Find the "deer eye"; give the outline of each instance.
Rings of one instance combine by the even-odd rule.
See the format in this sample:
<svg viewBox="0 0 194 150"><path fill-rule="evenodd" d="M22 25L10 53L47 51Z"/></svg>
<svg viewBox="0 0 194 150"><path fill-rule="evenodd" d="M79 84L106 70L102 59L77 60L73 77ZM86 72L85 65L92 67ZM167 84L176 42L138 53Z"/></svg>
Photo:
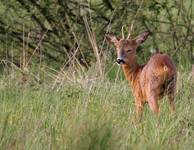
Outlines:
<svg viewBox="0 0 194 150"><path fill-rule="evenodd" d="M133 49L128 49L127 52L131 52L132 50Z"/></svg>

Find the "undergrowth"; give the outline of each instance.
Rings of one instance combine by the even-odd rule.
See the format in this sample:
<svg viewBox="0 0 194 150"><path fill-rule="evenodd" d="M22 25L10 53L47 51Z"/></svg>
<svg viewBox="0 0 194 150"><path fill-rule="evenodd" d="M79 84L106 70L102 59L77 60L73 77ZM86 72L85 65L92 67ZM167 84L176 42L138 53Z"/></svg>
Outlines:
<svg viewBox="0 0 194 150"><path fill-rule="evenodd" d="M156 118L147 105L144 110L144 115L141 121L137 121L135 117L134 103L134 99L128 86L126 81L119 79L115 81L109 80L107 78L90 80L83 79L73 83L65 82L59 87L57 86L53 87L53 82L47 83L34 83L27 81L24 84L9 76L1 76L0 85L0 149L60 149L83 150L90 149L94 150L109 149L113 150L124 149L188 149L193 149L194 145L194 88L192 80L188 78L186 73L179 74L176 98L176 116L171 116L169 112L167 99L165 98L160 101L161 111L160 117Z"/></svg>

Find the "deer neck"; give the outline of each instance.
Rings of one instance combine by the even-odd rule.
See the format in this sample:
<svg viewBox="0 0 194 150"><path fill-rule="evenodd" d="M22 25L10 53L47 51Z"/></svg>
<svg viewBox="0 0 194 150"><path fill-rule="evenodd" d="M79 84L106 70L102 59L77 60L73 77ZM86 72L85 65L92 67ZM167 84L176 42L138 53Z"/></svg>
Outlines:
<svg viewBox="0 0 194 150"><path fill-rule="evenodd" d="M133 85L136 80L137 76L139 71L138 71L140 67L141 66L137 63L136 59L132 62L134 63L128 64L123 64L122 67L125 77L128 81L129 83Z"/></svg>

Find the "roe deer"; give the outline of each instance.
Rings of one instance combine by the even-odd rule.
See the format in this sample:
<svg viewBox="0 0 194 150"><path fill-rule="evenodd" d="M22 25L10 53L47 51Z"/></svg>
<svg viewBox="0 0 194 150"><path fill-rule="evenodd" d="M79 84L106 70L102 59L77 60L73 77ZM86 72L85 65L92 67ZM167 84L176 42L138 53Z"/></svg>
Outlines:
<svg viewBox="0 0 194 150"><path fill-rule="evenodd" d="M148 38L149 32L146 31L134 38L129 37L125 39L125 38L120 39L113 35L107 34L106 37L107 40L115 45L117 53L117 63L121 65L125 76L132 88L132 92L135 98L135 103L137 115L141 117L143 113L143 107L145 103L148 103L152 111L158 116L160 110L158 104L158 100L167 94L169 101L171 114L175 112L175 107L174 98L176 86L176 77L177 79L176 67L169 56L166 54L158 53L153 55L150 59L147 64L143 65L138 65L136 58L136 51L137 47L141 44Z"/></svg>

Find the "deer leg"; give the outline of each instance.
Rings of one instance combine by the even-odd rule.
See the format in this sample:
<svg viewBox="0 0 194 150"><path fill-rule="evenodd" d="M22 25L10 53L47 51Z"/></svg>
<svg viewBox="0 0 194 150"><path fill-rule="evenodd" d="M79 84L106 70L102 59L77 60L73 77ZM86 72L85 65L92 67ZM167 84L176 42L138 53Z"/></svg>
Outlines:
<svg viewBox="0 0 194 150"><path fill-rule="evenodd" d="M143 114L143 106L145 105L141 104L143 103L138 100L137 99L135 103L136 107L136 115L140 120L142 118Z"/></svg>
<svg viewBox="0 0 194 150"><path fill-rule="evenodd" d="M160 90L160 83L158 79L157 77L156 79L155 75L150 82L149 82L146 94L147 94L147 98L149 106L153 113L157 115L155 116L159 116L159 112L160 112L158 103Z"/></svg>
<svg viewBox="0 0 194 150"><path fill-rule="evenodd" d="M150 109L151 107L152 112L156 114L158 117L160 110L158 104L157 100L158 102L158 98L156 96L152 96L149 100L148 102Z"/></svg>
<svg viewBox="0 0 194 150"><path fill-rule="evenodd" d="M169 107L172 115L175 114L175 105L174 98L174 94L168 94L169 106L171 107Z"/></svg>

